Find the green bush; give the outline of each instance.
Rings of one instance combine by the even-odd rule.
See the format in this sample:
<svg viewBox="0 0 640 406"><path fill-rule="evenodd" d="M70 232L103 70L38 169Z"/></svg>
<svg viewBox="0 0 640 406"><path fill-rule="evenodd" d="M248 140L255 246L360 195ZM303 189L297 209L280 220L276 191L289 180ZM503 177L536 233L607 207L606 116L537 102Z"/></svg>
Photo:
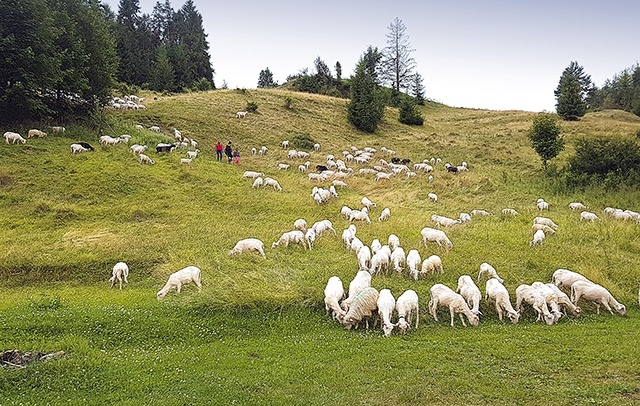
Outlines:
<svg viewBox="0 0 640 406"><path fill-rule="evenodd" d="M253 102L247 102L246 108L246 111L251 112L255 112L258 108L258 107L257 103Z"/></svg>
<svg viewBox="0 0 640 406"><path fill-rule="evenodd" d="M293 98L289 96L285 96L284 101L284 107L287 109L291 109L292 107Z"/></svg>
<svg viewBox="0 0 640 406"><path fill-rule="evenodd" d="M206 79L207 78L202 78L192 83L191 90L196 91L206 91L211 90L213 89L213 85L211 81Z"/></svg>
<svg viewBox="0 0 640 406"><path fill-rule="evenodd" d="M401 104L400 108L399 117L399 122L409 125L424 125L424 119L420 111L414 103L414 102L408 99L404 99Z"/></svg>
<svg viewBox="0 0 640 406"><path fill-rule="evenodd" d="M292 137L291 142L292 147L299 149L303 149L312 150L316 142L309 134L297 134Z"/></svg>

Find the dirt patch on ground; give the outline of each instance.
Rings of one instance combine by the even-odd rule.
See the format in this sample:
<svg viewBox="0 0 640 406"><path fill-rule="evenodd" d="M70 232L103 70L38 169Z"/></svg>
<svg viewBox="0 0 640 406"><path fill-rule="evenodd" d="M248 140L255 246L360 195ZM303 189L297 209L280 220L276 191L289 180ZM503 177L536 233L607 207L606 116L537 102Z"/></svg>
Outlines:
<svg viewBox="0 0 640 406"><path fill-rule="evenodd" d="M24 352L16 350L7 350L0 353L0 366L7 368L20 369L24 368L31 363L41 361L46 361L64 356L64 351L59 351L51 353L36 351L32 351Z"/></svg>

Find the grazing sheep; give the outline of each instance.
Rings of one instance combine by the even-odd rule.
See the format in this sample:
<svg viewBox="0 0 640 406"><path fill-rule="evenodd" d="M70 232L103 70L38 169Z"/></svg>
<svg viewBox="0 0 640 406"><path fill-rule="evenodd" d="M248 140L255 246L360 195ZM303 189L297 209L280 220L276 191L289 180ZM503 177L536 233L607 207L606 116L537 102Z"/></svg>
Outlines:
<svg viewBox="0 0 640 406"><path fill-rule="evenodd" d="M181 158L180 160L180 164L185 164L190 165L190 163L191 163L193 159L191 158Z"/></svg>
<svg viewBox="0 0 640 406"><path fill-rule="evenodd" d="M289 164L283 163L279 163L277 167L278 167L278 171L283 170L288 170L290 166Z"/></svg>
<svg viewBox="0 0 640 406"><path fill-rule="evenodd" d="M131 152L135 154L139 154L144 152L149 148L145 145L141 145L135 144L130 147Z"/></svg>
<svg viewBox="0 0 640 406"><path fill-rule="evenodd" d="M559 308L558 297L556 290L549 287L545 284L541 282L536 281L531 284L531 286L539 291L545 299L547 305L551 313L554 317L554 323L558 322L562 315L562 313Z"/></svg>
<svg viewBox="0 0 640 406"><path fill-rule="evenodd" d="M389 289L382 289L379 293L377 303L378 314L381 320L381 326L383 333L385 337L389 337L391 334L395 325L391 322L392 314L396 307L396 301L393 295Z"/></svg>
<svg viewBox="0 0 640 406"><path fill-rule="evenodd" d="M465 300L470 308L472 313L476 315L481 315L479 308L480 302L482 295L479 288L475 284L472 279L469 275L461 275L458 280L458 284L457 286L456 293L459 293Z"/></svg>
<svg viewBox="0 0 640 406"><path fill-rule="evenodd" d="M537 208L542 211L543 210L549 210L549 203L545 201L543 200L545 199L538 199L537 204Z"/></svg>
<svg viewBox="0 0 640 406"><path fill-rule="evenodd" d="M387 270L389 266L389 256L386 252L378 251L371 257L369 270L372 275L376 275L380 272Z"/></svg>
<svg viewBox="0 0 640 406"><path fill-rule="evenodd" d="M381 179L390 180L392 174L387 173L383 172L377 172L374 178L375 181L379 181Z"/></svg>
<svg viewBox="0 0 640 406"><path fill-rule="evenodd" d="M545 235L554 235L556 231L552 228L546 225L542 224L533 224L532 227L532 234L535 234L536 231L540 230L544 231Z"/></svg>
<svg viewBox="0 0 640 406"><path fill-rule="evenodd" d="M406 262L406 257L404 249L401 247L397 246L392 252L390 260L393 265L394 271L401 273Z"/></svg>
<svg viewBox="0 0 640 406"><path fill-rule="evenodd" d="M359 270L353 279L350 283L348 292L348 296L340 305L343 310L348 311L351 304L356 296L363 290L371 286L371 274L366 270Z"/></svg>
<svg viewBox="0 0 640 406"><path fill-rule="evenodd" d="M582 211L580 214L580 221L584 221L582 220L593 222L602 220L594 213L588 212L586 211Z"/></svg>
<svg viewBox="0 0 640 406"><path fill-rule="evenodd" d="M306 172L307 168L305 165L302 164L298 166L298 170L301 172Z"/></svg>
<svg viewBox="0 0 640 406"><path fill-rule="evenodd" d="M353 251L357 253L358 253L360 249L361 249L365 246L361 240L357 237L353 237L350 244L349 244L348 248Z"/></svg>
<svg viewBox="0 0 640 406"><path fill-rule="evenodd" d="M478 282L479 284L481 278L485 273L488 275L489 279L493 278L497 280L499 283L503 284L504 280L498 276L497 272L494 267L489 264L485 262L480 265L480 267L478 275Z"/></svg>
<svg viewBox="0 0 640 406"><path fill-rule="evenodd" d="M236 113L236 118L245 118L248 112L246 111L240 111Z"/></svg>
<svg viewBox="0 0 640 406"><path fill-rule="evenodd" d="M533 223L536 224L541 224L546 225L556 230L558 229L558 225L554 223L551 219L543 217L535 217Z"/></svg>
<svg viewBox="0 0 640 406"><path fill-rule="evenodd" d="M368 246L362 246L357 252L357 257L358 265L360 270L370 270L372 256L371 251Z"/></svg>
<svg viewBox="0 0 640 406"><path fill-rule="evenodd" d="M376 312L379 293L375 288L367 287L355 296L346 314L345 315L342 323L347 330L351 329L353 327L358 328L359 323L364 320L366 321L366 327L368 330L368 319Z"/></svg>
<svg viewBox="0 0 640 406"><path fill-rule="evenodd" d="M176 289L177 293L181 292L182 285L193 283L195 284L200 292L202 286L201 281L201 270L194 266L189 266L170 275L166 284L161 290L157 292L157 300L162 300L171 289Z"/></svg>
<svg viewBox="0 0 640 406"><path fill-rule="evenodd" d="M264 177L265 175L265 174L261 172L251 171L245 171L242 177L245 178L252 178L254 179L258 177Z"/></svg>
<svg viewBox="0 0 640 406"><path fill-rule="evenodd" d="M282 191L282 187L280 185L277 180L267 177L265 178L264 179L264 187L271 186L276 190L278 191Z"/></svg>
<svg viewBox="0 0 640 406"><path fill-rule="evenodd" d="M453 248L453 244L446 235L443 231L427 227L426 227L421 230L422 240L425 246L427 245L427 242L436 242L440 248L444 247L448 250Z"/></svg>
<svg viewBox="0 0 640 406"><path fill-rule="evenodd" d="M319 152L320 148L320 144L319 143L315 143L313 147L315 152Z"/></svg>
<svg viewBox="0 0 640 406"><path fill-rule="evenodd" d="M276 242L272 243L272 249L283 243L286 248L290 243L301 244L304 248L305 244L305 235L302 231L298 230L294 230L287 232L283 233L281 236Z"/></svg>
<svg viewBox="0 0 640 406"><path fill-rule="evenodd" d="M489 216L493 215L492 213L481 209L475 209L470 212L471 216L477 216L475 215L482 216Z"/></svg>
<svg viewBox="0 0 640 406"><path fill-rule="evenodd" d="M600 285L591 282L583 281L576 281L571 286L571 302L577 305L580 299L583 298L588 301L593 302L596 306L597 314L599 314L600 305L603 305L613 316L612 305L620 315L625 315L626 311L626 307L615 299L608 290Z"/></svg>
<svg viewBox="0 0 640 406"><path fill-rule="evenodd" d="M85 152L90 151L79 144L73 143L75 144L71 144L71 152L74 153L72 154Z"/></svg>
<svg viewBox="0 0 640 406"><path fill-rule="evenodd" d="M252 183L252 188L259 188L264 186L264 181L262 177L257 177L256 179L255 177L253 184Z"/></svg>
<svg viewBox="0 0 640 406"><path fill-rule="evenodd" d="M462 316L465 315L472 326L478 326L479 322L479 317L475 314L471 312L467 303L462 296L443 284L435 284L430 288L431 298L429 302L429 311L436 321L438 321L436 312L439 305L450 308L449 309L451 320L451 326L454 327L454 318L456 313L458 313L462 323L466 328L466 324Z"/></svg>
<svg viewBox="0 0 640 406"><path fill-rule="evenodd" d="M47 133L37 129L32 129L28 131L28 136L27 138L37 137L38 138L42 138L47 136Z"/></svg>
<svg viewBox="0 0 640 406"><path fill-rule="evenodd" d="M197 156L200 151L199 149L195 149L194 151L187 151L187 158L193 159L197 157Z"/></svg>
<svg viewBox="0 0 640 406"><path fill-rule="evenodd" d="M342 240L345 245L347 249L349 249L352 241L355 237L354 233L350 228L343 230L342 235Z"/></svg>
<svg viewBox="0 0 640 406"><path fill-rule="evenodd" d="M340 188L348 187L348 184L343 181L339 180L340 179L336 179L332 181L332 185L336 186L337 187L342 187Z"/></svg>
<svg viewBox="0 0 640 406"><path fill-rule="evenodd" d="M307 243L309 249L311 250L315 241L317 237L317 235L314 229L312 228L306 231L305 235L305 239Z"/></svg>
<svg viewBox="0 0 640 406"><path fill-rule="evenodd" d="M459 217L459 221L462 223L464 223L471 222L472 220L471 215L468 213L461 212Z"/></svg>
<svg viewBox="0 0 640 406"><path fill-rule="evenodd" d="M350 212L348 220L351 222L356 221L364 221L368 223L369 224L371 224L371 221L368 215L368 211L367 207L363 207L362 210L353 210Z"/></svg>
<svg viewBox="0 0 640 406"><path fill-rule="evenodd" d="M150 126L148 129L151 131L159 133L161 132L161 130L159 126L157 126L153 125L155 126Z"/></svg>
<svg viewBox="0 0 640 406"><path fill-rule="evenodd" d="M589 279L582 275L576 272L565 269L560 268L555 271L552 276L552 283L559 287L571 288L572 285L577 281L584 281L592 283Z"/></svg>
<svg viewBox="0 0 640 406"><path fill-rule="evenodd" d="M569 203L569 208L574 211L577 210L584 210L588 208L583 204L580 202L571 202L573 203Z"/></svg>
<svg viewBox="0 0 640 406"><path fill-rule="evenodd" d="M291 143L287 140L283 140L281 144L283 149L289 148L290 144Z"/></svg>
<svg viewBox="0 0 640 406"><path fill-rule="evenodd" d="M266 257L264 251L264 244L261 240L254 238L247 238L237 242L233 249L228 252L230 256L238 254L244 252L249 252L254 251L258 253L264 257Z"/></svg>
<svg viewBox="0 0 640 406"><path fill-rule="evenodd" d="M318 236L320 236L326 231L331 230L337 237L337 233L336 231L333 227L331 221L327 219L326 219L314 223L312 227Z"/></svg>
<svg viewBox="0 0 640 406"><path fill-rule="evenodd" d="M155 163L150 157L140 152L138 160L140 164L149 164L154 165Z"/></svg>
<svg viewBox="0 0 640 406"><path fill-rule="evenodd" d="M550 313L543 295L536 289L530 285L522 284L516 288L516 307L521 315L524 310L523 302L525 302L532 306L537 315L536 321L540 321L543 317L546 325L553 325L556 319L555 316Z"/></svg>
<svg viewBox="0 0 640 406"><path fill-rule="evenodd" d="M461 223L461 220L455 220L447 217L434 214L434 215L431 216L431 220L435 222L435 226L438 227L442 226L443 227L450 227Z"/></svg>
<svg viewBox="0 0 640 406"><path fill-rule="evenodd" d="M371 250L373 254L376 254L382 247L382 245L378 238L374 239L373 238L371 245Z"/></svg>
<svg viewBox="0 0 640 406"><path fill-rule="evenodd" d="M394 234L390 234L388 238L388 245L391 251L393 251L398 247L400 246L400 241L398 237Z"/></svg>
<svg viewBox="0 0 640 406"><path fill-rule="evenodd" d="M20 142L24 144L26 143L26 141L20 134L13 132L6 132L4 133L4 137L8 145L10 142L14 144Z"/></svg>
<svg viewBox="0 0 640 406"><path fill-rule="evenodd" d="M368 209L371 209L371 207L376 207L376 203L372 202L371 200L366 197L363 197L360 203Z"/></svg>
<svg viewBox="0 0 640 406"><path fill-rule="evenodd" d="M302 218L298 218L300 219L295 220L293 225L294 229L295 230L299 230L305 233L308 227L306 220Z"/></svg>
<svg viewBox="0 0 640 406"><path fill-rule="evenodd" d="M437 272L441 274L445 273L444 272L441 258L437 255L432 255L423 260L420 274L423 275L433 274Z"/></svg>
<svg viewBox="0 0 640 406"><path fill-rule="evenodd" d="M119 289L122 290L123 282L128 285L128 280L127 280L129 273L129 269L126 263L122 262L118 262L113 266L112 276L109 280L111 283L111 289L115 284L117 279L119 283Z"/></svg>
<svg viewBox="0 0 640 406"><path fill-rule="evenodd" d="M435 193L431 192L426 196L430 199L433 200L434 203L437 203L438 199L438 197Z"/></svg>
<svg viewBox="0 0 640 406"><path fill-rule="evenodd" d="M518 323L520 315L512 306L510 300L508 291L501 282L494 278L489 278L486 283L485 296L486 300L493 300L495 303L495 307L500 321L503 321L503 317L505 310L508 319L514 324Z"/></svg>
<svg viewBox="0 0 640 406"><path fill-rule="evenodd" d="M428 180L429 183L433 183L434 179L433 175L429 175Z"/></svg>
<svg viewBox="0 0 640 406"><path fill-rule="evenodd" d="M341 320L347 312L340 308L339 302L343 299L345 294L342 282L338 276L330 277L324 290L324 299L326 314L327 316L331 312L333 319Z"/></svg>
<svg viewBox="0 0 640 406"><path fill-rule="evenodd" d="M415 327L417 330L419 323L419 302L417 293L413 290L407 290L400 295L396 301L396 310L398 314L398 321L397 326L403 335L407 333L405 332L411 327L412 319L414 312L416 317L415 322Z"/></svg>
<svg viewBox="0 0 640 406"><path fill-rule="evenodd" d="M558 300L557 302L561 311L563 309L565 316L567 307L571 311L574 316L578 317L581 313L581 308L572 303L567 295L558 288L555 284L551 283L547 283L546 286L551 289L553 289L557 296Z"/></svg>
<svg viewBox="0 0 640 406"><path fill-rule="evenodd" d="M390 209L388 208L384 208L381 213L378 219L379 222L388 220L390 217Z"/></svg>
<svg viewBox="0 0 640 406"><path fill-rule="evenodd" d="M501 213L505 215L517 216L520 215L515 209L509 208L506 208L502 209Z"/></svg>
<svg viewBox="0 0 640 406"><path fill-rule="evenodd" d="M421 264L421 259L420 255L418 251L413 249L408 252L406 259L406 264L409 269L409 275L413 277L414 280L418 281L418 276L420 271L419 268Z"/></svg>
<svg viewBox="0 0 640 406"><path fill-rule="evenodd" d="M543 230L538 230L534 233L532 241L530 241L530 246L537 245L541 245L543 242L545 238L545 234Z"/></svg>
<svg viewBox="0 0 640 406"><path fill-rule="evenodd" d="M50 128L52 128L52 132L65 132L66 130L66 128L61 126L54 126Z"/></svg>

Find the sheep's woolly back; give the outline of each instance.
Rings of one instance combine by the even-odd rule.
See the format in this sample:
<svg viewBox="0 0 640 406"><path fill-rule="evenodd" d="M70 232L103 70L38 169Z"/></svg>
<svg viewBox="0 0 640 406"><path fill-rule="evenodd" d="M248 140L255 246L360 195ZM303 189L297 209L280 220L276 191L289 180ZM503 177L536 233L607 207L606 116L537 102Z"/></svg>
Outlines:
<svg viewBox="0 0 640 406"><path fill-rule="evenodd" d="M357 322L361 320L365 317L371 316L372 312L376 310L379 293L375 288L370 287L363 290L355 296L349 310L345 316L345 320L353 320Z"/></svg>

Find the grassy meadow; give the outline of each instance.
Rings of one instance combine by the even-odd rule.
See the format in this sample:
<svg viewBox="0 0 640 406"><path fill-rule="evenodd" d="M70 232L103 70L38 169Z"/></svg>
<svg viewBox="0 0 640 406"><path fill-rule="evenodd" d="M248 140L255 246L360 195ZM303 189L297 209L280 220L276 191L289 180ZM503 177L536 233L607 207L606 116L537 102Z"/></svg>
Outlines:
<svg viewBox="0 0 640 406"><path fill-rule="evenodd" d="M603 218L604 206L640 211L640 189L628 187L565 192L542 173L540 160L525 136L535 113L452 108L432 102L423 107L424 127L408 127L397 122L398 110L388 109L376 135L361 134L346 122L346 100L277 90L219 90L174 96L146 95L148 110L107 113L103 131L109 135L132 134L131 143L147 144L155 165L140 165L126 145L98 145L98 131L69 124L67 131L17 145L0 145L0 350L66 352L62 358L17 369L0 368L0 405L23 404L404 404L590 404L635 405L640 402L640 313L638 301L640 278L640 225ZM358 269L355 254L345 250L339 234L350 224L338 214L343 204L356 209L363 195L376 202L371 225L357 224L359 238L366 243L397 233L405 250L418 249L422 258L435 253L442 257L445 273L414 281L405 274L375 275L372 283L377 289L390 288L396 298L406 289L417 290L421 307L419 328L384 339L380 329L347 331L324 314L323 290L329 276L338 275L346 288ZM582 302L583 316L563 318L554 327L537 323L529 307L517 325L499 322L493 306L483 302L479 328L450 327L448 312L440 308L438 323L428 315L429 288L436 282L455 288L459 275L476 276L481 262L490 262L504 279L514 303L516 286L538 280L548 282L555 268L569 268L604 286L629 309L626 316L595 313L595 307ZM453 175L436 166L433 184L424 175L374 182L372 175L347 177L348 188L338 190L340 197L318 207L309 195L314 184L295 168L303 161L289 161L279 143L307 135L322 145L320 153L310 151L312 167L323 162L329 153L339 156L351 146L387 147L415 162L436 156L457 165L466 160L471 171ZM617 110L588 113L580 122L561 122L567 149L551 163L561 168L580 136L635 136L640 128L640 118ZM495 214L446 230L455 247L447 252L421 244L420 230L431 223L432 213L453 217L473 209L485 209ZM320 237L311 251L294 246L271 249L271 244L297 220L331 220L339 235ZM185 150L160 156L151 150L158 141L169 140L174 126L199 142L200 153L190 166L179 164ZM203 292L190 285L158 302L155 295L170 274L190 264L202 268ZM532 219L539 214L534 202L541 196L552 205L548 215L560 226L557 235L548 237L542 246L530 247ZM266 243L266 259L250 254L230 257L226 254L240 238L257 237ZM215 141L236 143L242 153L240 166L215 162ZM280 181L284 191L251 188L251 180L241 178L244 170L257 170ZM130 266L129 285L122 290L108 288L112 268L120 260ZM604 220L594 224L583 224L567 204L580 200ZM91 142L95 152L72 155L68 146L77 141ZM251 101L259 108L242 120L235 117ZM161 126L164 136L135 128L136 124ZM383 207L391 208L390 221L375 221ZM515 208L521 216L501 216L501 208ZM268 146L266 156L251 155L250 149ZM0 129L25 134L31 126ZM292 163L289 171L277 171L279 162ZM438 193L437 204L426 197L429 192Z"/></svg>

